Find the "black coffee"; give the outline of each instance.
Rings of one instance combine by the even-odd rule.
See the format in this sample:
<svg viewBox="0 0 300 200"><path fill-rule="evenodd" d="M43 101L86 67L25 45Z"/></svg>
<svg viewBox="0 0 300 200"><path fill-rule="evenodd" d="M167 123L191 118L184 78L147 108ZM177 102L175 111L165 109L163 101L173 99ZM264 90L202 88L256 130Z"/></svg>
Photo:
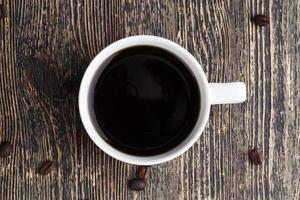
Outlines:
<svg viewBox="0 0 300 200"><path fill-rule="evenodd" d="M200 96L198 86L194 77L187 68L183 62L165 50L159 48L147 46L136 46L119 52L110 58L96 85L94 101L94 106L97 120L108 142L116 148L126 153L137 155L148 156L165 152L173 148L182 142L189 134L193 128L197 120L200 108Z"/></svg>

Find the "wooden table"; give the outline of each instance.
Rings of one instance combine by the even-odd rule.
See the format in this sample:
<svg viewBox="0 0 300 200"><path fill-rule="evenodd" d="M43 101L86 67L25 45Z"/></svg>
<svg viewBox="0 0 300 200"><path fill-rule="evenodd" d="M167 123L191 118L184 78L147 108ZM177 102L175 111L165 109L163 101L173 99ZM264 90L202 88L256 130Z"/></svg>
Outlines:
<svg viewBox="0 0 300 200"><path fill-rule="evenodd" d="M191 0L187 1L131 0L0 0L7 8L7 18L0 20L0 141L9 140L13 145L13 154L8 158L0 158L0 199L140 199L285 199L299 199L300 193L300 27L300 0L271 0L267 1L249 0ZM136 167L113 159L104 153L90 140L83 127L78 112L77 91L81 76L94 56L106 46L123 37L141 34L147 34L165 37L187 48L201 64L210 82L244 81L247 86L247 102L235 105L214 106L206 129L195 145L187 152L173 161L151 167L149 180L145 192L131 192L127 186L127 181L136 175ZM254 146L262 148L264 159L262 166L251 165L246 152ZM39 176L35 171L43 161L48 159L56 161L56 168L49 176ZM266 14L270 20L270 25L266 27L254 26L250 19L254 14Z"/></svg>

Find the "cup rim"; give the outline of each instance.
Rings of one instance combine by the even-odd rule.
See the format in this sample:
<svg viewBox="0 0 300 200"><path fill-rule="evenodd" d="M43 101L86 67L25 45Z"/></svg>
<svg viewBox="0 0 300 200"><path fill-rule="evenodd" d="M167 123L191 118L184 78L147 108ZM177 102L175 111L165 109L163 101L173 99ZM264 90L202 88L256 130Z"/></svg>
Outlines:
<svg viewBox="0 0 300 200"><path fill-rule="evenodd" d="M155 36L147 35L139 35L124 38L109 45L96 55L87 68L82 79L79 92L79 112L84 127L87 133L94 143L107 154L116 159L128 163L138 165L154 165L169 161L177 157L185 152L195 143L202 133L209 118L210 102L210 96L208 82L206 76L197 60L185 49L181 46L167 39ZM141 45L160 47L172 53L183 61L187 65L197 81L200 92L200 97L201 101L200 106L200 110L196 124L187 138L177 146L172 149L157 155L147 156L142 156L130 155L115 148L102 138L98 132L101 128L97 130L95 123L95 116L91 115L90 100L93 99L90 91L94 92L93 84L98 78L103 70L101 67L108 58L115 53L123 49L134 46L142 46Z"/></svg>

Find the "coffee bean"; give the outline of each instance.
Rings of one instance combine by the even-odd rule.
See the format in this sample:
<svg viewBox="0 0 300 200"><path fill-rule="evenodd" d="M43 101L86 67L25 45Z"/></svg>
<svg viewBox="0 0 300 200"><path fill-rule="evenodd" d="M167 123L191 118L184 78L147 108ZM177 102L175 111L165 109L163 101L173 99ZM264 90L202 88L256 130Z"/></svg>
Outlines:
<svg viewBox="0 0 300 200"><path fill-rule="evenodd" d="M263 154L262 150L259 149L255 147L251 150L249 150L249 158L252 163L256 165L258 165L262 164L263 160Z"/></svg>
<svg viewBox="0 0 300 200"><path fill-rule="evenodd" d="M149 167L147 166L139 166L138 169L137 173L137 177L140 179L146 179L148 175Z"/></svg>
<svg viewBox="0 0 300 200"><path fill-rule="evenodd" d="M54 162L49 160L47 161L45 161L41 166L38 171L39 174L42 175L46 175L50 173L54 167Z"/></svg>
<svg viewBox="0 0 300 200"><path fill-rule="evenodd" d="M5 18L7 17L7 13L6 6L3 4L1 4L0 7L0 19Z"/></svg>
<svg viewBox="0 0 300 200"><path fill-rule="evenodd" d="M0 145L0 157L8 157L11 153L13 149L11 144L7 141L3 141Z"/></svg>
<svg viewBox="0 0 300 200"><path fill-rule="evenodd" d="M134 179L130 180L128 184L130 189L134 190L139 191L143 190L145 188L146 184L144 180L140 179L136 178L138 179Z"/></svg>
<svg viewBox="0 0 300 200"><path fill-rule="evenodd" d="M263 15L257 15L253 17L252 20L255 24L261 26L265 26L269 24L269 18L267 16Z"/></svg>

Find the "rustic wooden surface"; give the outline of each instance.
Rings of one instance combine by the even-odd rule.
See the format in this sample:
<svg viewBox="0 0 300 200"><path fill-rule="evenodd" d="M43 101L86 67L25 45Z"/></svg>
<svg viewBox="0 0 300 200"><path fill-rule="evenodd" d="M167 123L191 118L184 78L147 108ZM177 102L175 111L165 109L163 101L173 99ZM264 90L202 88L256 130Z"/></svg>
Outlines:
<svg viewBox="0 0 300 200"><path fill-rule="evenodd" d="M0 199L176 199L299 199L300 193L300 33L300 0L190 0L186 1L130 0L0 0L6 6L8 17L0 20L0 141L9 140L13 145L13 154L8 158L0 158ZM92 143L82 126L77 107L77 89L80 78L92 58L106 46L120 38L140 34L149 34L165 37L180 44L189 50L201 64L209 80L215 82L244 81L247 86L247 103L232 105L215 106L205 132L191 149L179 158L164 164L152 166L147 188L142 192L134 192L127 189L127 180L135 176L136 167L115 160L105 154ZM265 162L260 166L251 165L247 156L248 149L256 146L262 148ZM44 177L36 174L36 168L46 159L56 160L56 167L52 174ZM270 26L263 28L254 26L250 21L251 16L263 13L270 17Z"/></svg>

